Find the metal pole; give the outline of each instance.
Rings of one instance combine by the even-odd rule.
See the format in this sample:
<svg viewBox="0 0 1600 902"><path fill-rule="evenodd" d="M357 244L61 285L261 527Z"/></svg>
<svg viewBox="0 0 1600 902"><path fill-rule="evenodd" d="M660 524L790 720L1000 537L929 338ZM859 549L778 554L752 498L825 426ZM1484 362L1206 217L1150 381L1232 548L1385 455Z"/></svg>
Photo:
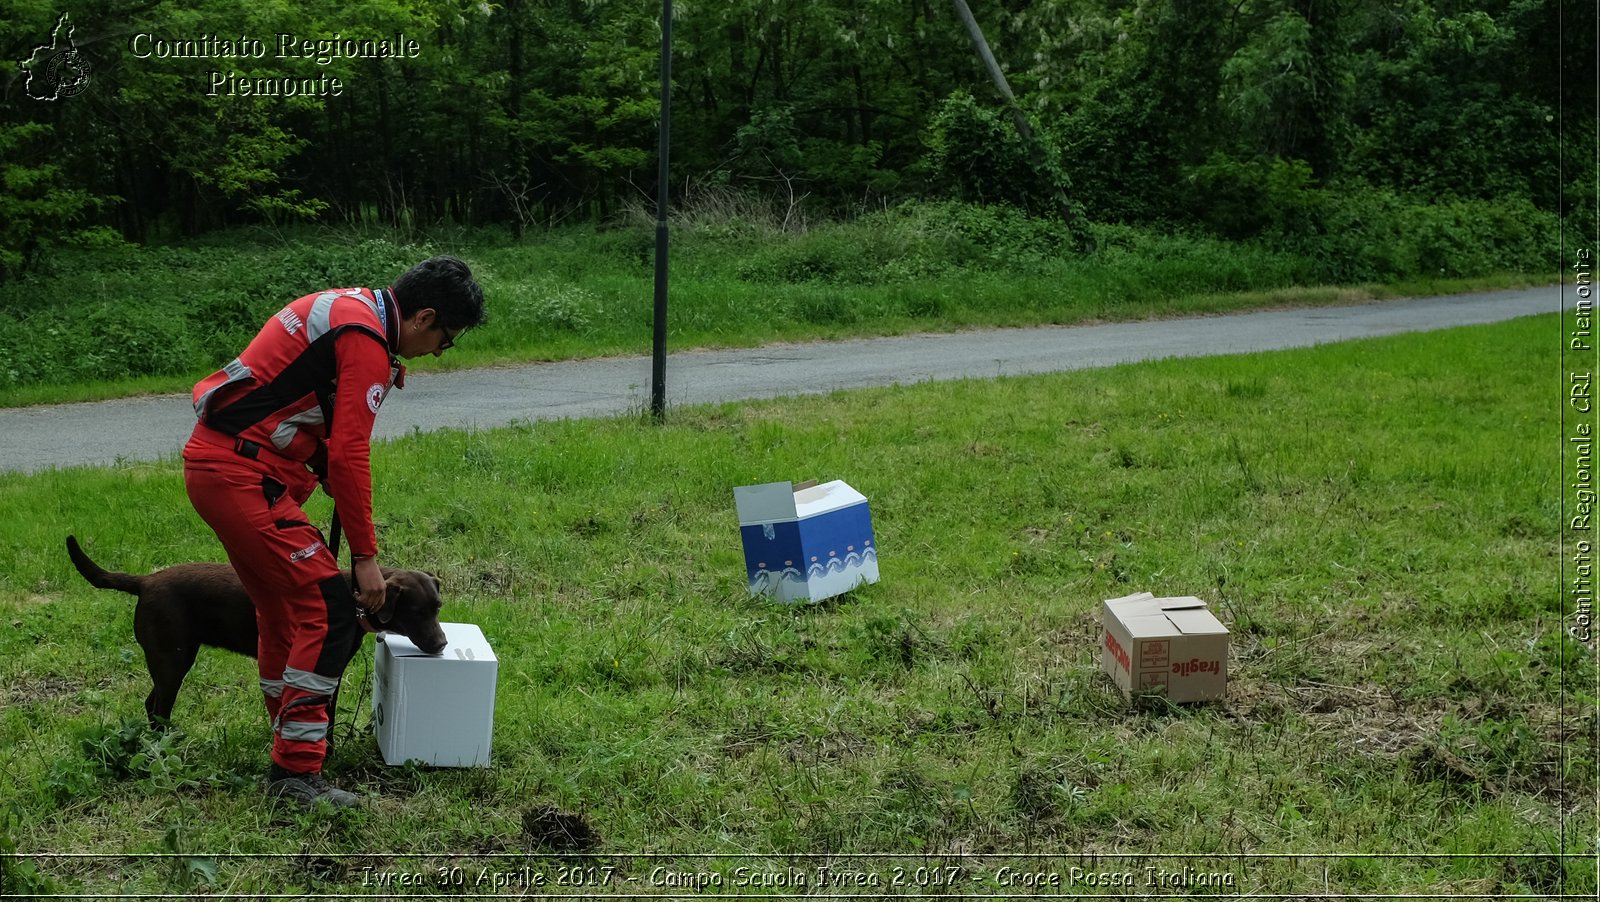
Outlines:
<svg viewBox="0 0 1600 902"><path fill-rule="evenodd" d="M660 64L660 122L658 134L658 180L656 237L651 397L651 414L657 422L663 421L665 414L665 387L668 273L668 224L671 67L671 36L672 0L663 0L662 8Z"/></svg>
<svg viewBox="0 0 1600 902"><path fill-rule="evenodd" d="M1005 101L1010 113L1014 126L1027 147L1036 176L1043 177L1045 158L1043 146L1033 131L1025 113L1019 105L1006 77L998 64L980 27L965 0L952 0L953 5L997 91ZM1075 234L1081 246L1086 250L1093 247L1093 239L1082 225L1063 192L1057 188L1055 200L1057 213Z"/></svg>

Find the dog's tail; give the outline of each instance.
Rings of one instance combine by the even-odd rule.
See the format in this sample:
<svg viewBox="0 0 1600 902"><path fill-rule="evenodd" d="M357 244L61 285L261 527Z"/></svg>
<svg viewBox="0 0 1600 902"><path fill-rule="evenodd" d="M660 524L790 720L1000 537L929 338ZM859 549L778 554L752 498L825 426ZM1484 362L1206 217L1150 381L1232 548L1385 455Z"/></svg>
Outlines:
<svg viewBox="0 0 1600 902"><path fill-rule="evenodd" d="M74 536L69 535L66 540L68 554L79 573L93 586L103 589L111 589L137 595L141 591L143 579L128 573L107 571L93 562L81 548Z"/></svg>

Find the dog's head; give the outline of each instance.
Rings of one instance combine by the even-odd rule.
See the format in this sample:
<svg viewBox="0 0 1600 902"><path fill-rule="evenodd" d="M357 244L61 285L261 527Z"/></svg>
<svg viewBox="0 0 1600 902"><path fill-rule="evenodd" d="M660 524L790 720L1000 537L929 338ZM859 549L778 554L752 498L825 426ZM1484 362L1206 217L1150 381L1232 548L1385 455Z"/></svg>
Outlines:
<svg viewBox="0 0 1600 902"><path fill-rule="evenodd" d="M382 608L368 618L373 628L402 634L426 654L438 654L446 647L447 639L437 617L442 605L440 582L433 574L423 571L401 570L385 570L386 599Z"/></svg>

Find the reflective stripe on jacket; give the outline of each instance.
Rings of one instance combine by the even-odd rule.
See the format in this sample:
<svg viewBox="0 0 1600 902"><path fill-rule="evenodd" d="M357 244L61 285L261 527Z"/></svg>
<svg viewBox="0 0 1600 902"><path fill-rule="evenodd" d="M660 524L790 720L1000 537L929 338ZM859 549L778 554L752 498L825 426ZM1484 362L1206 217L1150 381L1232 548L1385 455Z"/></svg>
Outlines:
<svg viewBox="0 0 1600 902"><path fill-rule="evenodd" d="M288 305L268 321L240 356L196 385L192 394L197 417L212 429L275 448L282 456L309 463L318 459L328 435L326 423L337 388L334 340L344 330L355 328L374 336L392 356L398 333L398 312L385 292L359 288L332 290L302 297ZM391 375L384 392L385 396L402 371L397 362L391 361Z"/></svg>
<svg viewBox="0 0 1600 902"><path fill-rule="evenodd" d="M338 504L353 554L373 554L376 550L370 522L371 490L367 453L373 416L392 387L403 384L404 369L394 356L399 334L399 312L389 292L362 288L331 290L299 298L270 318L240 356L196 385L192 397L199 422L211 430L253 442L326 475L328 490ZM340 403L340 376L355 383L344 387L349 396ZM329 447L346 449L340 461L330 460ZM369 338L377 344L365 348L359 344ZM334 418L335 407L348 413Z"/></svg>

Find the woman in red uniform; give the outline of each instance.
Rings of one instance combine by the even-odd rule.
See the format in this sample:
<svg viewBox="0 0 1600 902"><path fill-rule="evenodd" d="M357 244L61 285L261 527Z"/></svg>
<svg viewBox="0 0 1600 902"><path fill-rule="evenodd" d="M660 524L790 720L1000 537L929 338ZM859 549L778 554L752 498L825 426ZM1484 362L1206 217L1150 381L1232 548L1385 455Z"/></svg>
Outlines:
<svg viewBox="0 0 1600 902"><path fill-rule="evenodd" d="M357 804L357 796L328 784L321 775L331 717L328 704L360 633L356 605L371 613L386 599L372 515L370 440L376 412L392 387L403 387L404 368L397 359L444 352L463 331L484 322L483 293L464 262L443 255L413 266L388 289L337 289L301 297L272 317L238 358L196 385L193 394L198 423L183 453L187 491L196 510L219 538L258 611L260 684L274 733L268 792L310 805L321 799L341 807ZM354 598L336 559L300 508L320 481L332 497L349 544L356 583Z"/></svg>

